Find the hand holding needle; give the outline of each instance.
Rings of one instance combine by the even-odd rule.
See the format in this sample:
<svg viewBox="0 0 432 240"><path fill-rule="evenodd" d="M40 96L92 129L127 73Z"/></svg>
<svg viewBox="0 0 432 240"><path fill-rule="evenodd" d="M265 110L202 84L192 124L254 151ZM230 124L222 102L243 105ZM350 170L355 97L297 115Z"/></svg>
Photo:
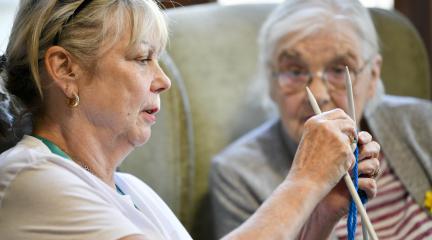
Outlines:
<svg viewBox="0 0 432 240"><path fill-rule="evenodd" d="M351 178L348 173L344 175L344 180L352 197L367 228L367 229L373 240L378 240L375 230L374 230L369 218L367 215L366 211L355 188ZM312 107L315 114L321 114L321 111L312 93L308 87L306 87L307 95ZM350 87L351 88L351 83L350 85L346 87ZM352 94L352 90L351 89L351 94ZM352 95L351 96L352 99Z"/></svg>
<svg viewBox="0 0 432 240"><path fill-rule="evenodd" d="M355 109L353 93L352 82L350 74L349 69L346 65L345 67L346 71L346 89L348 105L348 109L349 115L352 119L355 123L356 121ZM368 235L366 231L366 226L368 226L364 223L367 221L361 214L362 224L362 228L363 238L364 240L368 240ZM355 137L355 144L354 149L355 149L358 139L357 134ZM366 211L365 209L365 213L366 215Z"/></svg>

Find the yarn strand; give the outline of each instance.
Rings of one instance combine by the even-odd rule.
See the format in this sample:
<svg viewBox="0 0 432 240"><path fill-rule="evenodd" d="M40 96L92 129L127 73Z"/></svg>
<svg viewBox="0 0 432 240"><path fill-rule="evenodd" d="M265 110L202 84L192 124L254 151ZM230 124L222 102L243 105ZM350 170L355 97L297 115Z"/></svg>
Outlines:
<svg viewBox="0 0 432 240"><path fill-rule="evenodd" d="M355 239L357 223L357 208L354 201L353 200L351 196L348 215L347 222L348 240L353 240ZM365 192L361 190L358 190L358 161L359 155L358 148L357 146L354 152L355 157L355 161L354 166L352 170L352 178L355 188L358 192L361 200L364 205L367 201L367 196ZM367 232L363 232L363 235L368 234Z"/></svg>

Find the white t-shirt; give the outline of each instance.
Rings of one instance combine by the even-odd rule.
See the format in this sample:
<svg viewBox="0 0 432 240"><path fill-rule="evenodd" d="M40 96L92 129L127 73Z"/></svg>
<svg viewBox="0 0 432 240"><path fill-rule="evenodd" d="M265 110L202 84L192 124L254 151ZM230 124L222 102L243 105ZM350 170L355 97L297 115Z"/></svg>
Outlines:
<svg viewBox="0 0 432 240"><path fill-rule="evenodd" d="M17 145L0 155L0 239L5 240L78 240L92 239L114 240L133 234L141 234L150 239L192 239L169 208L151 188L132 175L121 173L115 173L115 181L117 185L126 195L122 195L74 162L52 153L47 146L38 139L30 136L25 136Z"/></svg>

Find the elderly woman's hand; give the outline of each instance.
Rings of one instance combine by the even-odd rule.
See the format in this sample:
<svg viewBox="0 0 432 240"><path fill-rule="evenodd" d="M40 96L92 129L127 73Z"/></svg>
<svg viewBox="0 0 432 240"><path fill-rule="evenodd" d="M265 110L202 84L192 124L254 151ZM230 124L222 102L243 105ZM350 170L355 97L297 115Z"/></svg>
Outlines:
<svg viewBox="0 0 432 240"><path fill-rule="evenodd" d="M320 201L309 219L305 224L299 236L299 239L313 239L328 235L339 220L347 214L350 197L350 195L345 183L341 178L352 167L355 160L353 151L350 145L354 135L354 124L345 113L340 110L333 110L310 119L305 126L305 132L300 145L303 149L299 148L295 162L293 164L295 171L300 172L300 175L311 180L311 184L316 184L324 190L326 188L332 188L330 192ZM358 173L360 175L359 182L359 189L365 191L369 200L376 195L377 187L375 179L376 175L379 171L379 163L378 158L380 150L379 144L372 140L372 136L366 132L360 132L358 135L359 158ZM309 174L305 173L309 170Z"/></svg>
<svg viewBox="0 0 432 240"><path fill-rule="evenodd" d="M377 191L377 185L375 179L379 171L380 164L378 159L380 151L380 145L376 142L372 140L372 136L366 132L361 132L358 134L359 144L359 155L358 174L360 175L358 183L359 183L359 189L363 190L366 193L369 200L375 196ZM321 218L326 221L335 222L347 214L350 196L348 190L344 181L340 181L336 186L323 200L318 206L317 210L319 213Z"/></svg>
<svg viewBox="0 0 432 240"><path fill-rule="evenodd" d="M354 121L341 109L336 109L313 117L306 122L303 135L290 171L285 180L247 221L225 238L228 239L292 239L296 237L310 239L322 239L329 235L337 221L342 215L338 211L348 206L349 195L344 183L340 181L356 160L350 145L355 138L356 128ZM376 143L372 142L369 134L362 132L359 136L361 165L359 163L359 172L365 174L372 174L377 169L378 163L376 159L380 148ZM376 185L373 179L369 180L361 179L359 185L371 197L376 193ZM333 204L332 199L338 199Z"/></svg>
<svg viewBox="0 0 432 240"><path fill-rule="evenodd" d="M308 181L312 184L316 184L319 189L322 189L323 197L337 184L354 163L355 159L350 145L355 136L356 130L356 125L344 111L340 109L335 109L310 118L305 124L303 136L301 140L292 166L288 178L296 180Z"/></svg>

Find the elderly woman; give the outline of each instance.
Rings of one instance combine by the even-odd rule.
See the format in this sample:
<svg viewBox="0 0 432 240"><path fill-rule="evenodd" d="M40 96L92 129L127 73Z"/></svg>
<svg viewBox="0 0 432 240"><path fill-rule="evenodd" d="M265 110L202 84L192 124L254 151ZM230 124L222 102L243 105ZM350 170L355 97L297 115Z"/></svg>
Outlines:
<svg viewBox="0 0 432 240"><path fill-rule="evenodd" d="M20 120L30 119L31 131L14 139L5 139L8 144L17 144L0 154L0 235L2 239L114 239L131 240L154 239L190 239L189 234L162 200L145 184L133 176L114 172L122 161L134 148L145 143L150 137L151 127L156 121L156 114L160 108L160 94L170 87L170 82L158 64L158 56L165 47L167 32L163 16L157 5L152 0L86 0L82 1L22 0L13 28L6 54L2 58L0 70L5 82L7 93L3 93L1 136L15 136L16 125L30 127ZM292 165L293 169L265 204L251 219L226 237L250 239L261 236L271 238L296 236L319 201L332 190L354 162L350 141L355 137L355 124L341 109L326 112L309 120L305 128L303 139ZM362 155L374 155L379 152L369 133L360 133L358 137L362 146ZM311 226L311 232L328 234L328 227L324 224ZM11 105L5 103L17 100L23 107L9 109ZM371 197L376 190L372 181L366 190ZM326 217L339 217L336 212L328 211ZM374 171L373 162L368 170ZM272 224L275 220L282 224ZM337 209L344 205L336 204Z"/></svg>
<svg viewBox="0 0 432 240"><path fill-rule="evenodd" d="M278 119L269 121L241 138L215 157L211 177L211 189L217 235L221 236L238 226L249 218L293 169L294 155L301 141L301 136L307 131L305 122L314 114L306 95L305 87L309 86L322 110L330 110L335 108L348 109L345 91L345 65L351 70L355 100L357 121L359 129L371 131L382 147L381 155L362 155L359 160L372 159L367 163L360 162L359 169L360 176L377 177L378 196L368 202L367 209L379 237L383 239L432 239L432 219L429 212L422 207L426 191L431 189L432 169L432 148L430 142L432 135L432 104L427 101L410 98L383 96L380 78L381 58L379 51L377 35L368 11L357 0L287 0L271 13L260 32L260 62L262 77L258 79L259 89L267 89L262 85L268 85L269 92L263 91L265 95L269 94L279 113ZM329 225L336 226L334 234L341 239L347 239L346 219L338 223L339 218L323 218ZM341 200L339 195L328 195L318 206L316 210L333 208ZM369 164L376 164L381 163L381 172L378 177L365 167ZM373 183L369 179L360 178L360 186L366 186ZM362 233L359 229L357 237Z"/></svg>

